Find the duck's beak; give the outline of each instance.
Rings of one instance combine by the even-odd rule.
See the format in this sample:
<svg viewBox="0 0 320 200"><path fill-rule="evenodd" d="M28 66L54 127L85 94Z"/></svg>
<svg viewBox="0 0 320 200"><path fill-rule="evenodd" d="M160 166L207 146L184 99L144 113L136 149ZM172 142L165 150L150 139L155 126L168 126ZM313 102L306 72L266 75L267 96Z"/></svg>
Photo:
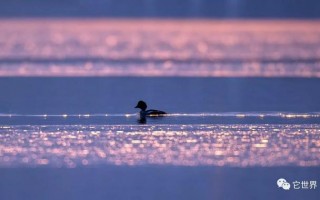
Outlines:
<svg viewBox="0 0 320 200"><path fill-rule="evenodd" d="M134 107L134 108L138 108L138 105Z"/></svg>

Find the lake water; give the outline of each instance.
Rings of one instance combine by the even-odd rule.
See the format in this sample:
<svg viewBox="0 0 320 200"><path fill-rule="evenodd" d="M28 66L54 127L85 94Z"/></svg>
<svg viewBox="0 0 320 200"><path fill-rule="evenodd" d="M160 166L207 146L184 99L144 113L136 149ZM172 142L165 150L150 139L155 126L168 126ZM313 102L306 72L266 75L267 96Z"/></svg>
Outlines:
<svg viewBox="0 0 320 200"><path fill-rule="evenodd" d="M320 92L320 28L318 21L226 21L128 20L0 20L0 199L214 199L319 199L319 189L293 189L293 181L320 181ZM133 108L139 100L145 100L150 108L163 110L169 113L164 118L149 119L145 125L138 124L138 110ZM276 185L278 178L285 178L291 185L291 189L286 191Z"/></svg>
<svg viewBox="0 0 320 200"><path fill-rule="evenodd" d="M261 166L265 167L272 166L319 166L320 162L319 141L320 136L319 125L272 125L268 124L250 125L172 125L167 124L163 125L66 125L44 126L1 126L1 141L6 141L1 146L1 156L0 161L1 165L9 167L29 166L70 167L84 166L123 165L127 166L138 165L193 166L229 166L242 167Z"/></svg>
<svg viewBox="0 0 320 200"><path fill-rule="evenodd" d="M247 77L255 77L259 76L268 77L319 77L320 28L318 21L275 21L270 20L260 21L249 20L243 21L220 20L216 21L196 20L102 20L96 19L88 20L74 19L10 20L2 19L0 23L1 30L0 35L0 76L7 76L149 76L230 77L238 76Z"/></svg>

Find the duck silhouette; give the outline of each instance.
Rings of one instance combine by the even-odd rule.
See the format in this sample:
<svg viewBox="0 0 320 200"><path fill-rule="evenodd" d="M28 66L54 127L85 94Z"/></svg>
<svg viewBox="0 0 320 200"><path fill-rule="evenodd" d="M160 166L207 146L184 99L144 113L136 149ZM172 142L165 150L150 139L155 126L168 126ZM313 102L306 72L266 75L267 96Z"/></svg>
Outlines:
<svg viewBox="0 0 320 200"><path fill-rule="evenodd" d="M166 114L167 114L166 112L158 110L154 110L154 109L147 110L147 105L144 101L140 100L135 107L135 108L139 108L141 109L140 114L140 115L139 123L146 123L146 117L162 117Z"/></svg>

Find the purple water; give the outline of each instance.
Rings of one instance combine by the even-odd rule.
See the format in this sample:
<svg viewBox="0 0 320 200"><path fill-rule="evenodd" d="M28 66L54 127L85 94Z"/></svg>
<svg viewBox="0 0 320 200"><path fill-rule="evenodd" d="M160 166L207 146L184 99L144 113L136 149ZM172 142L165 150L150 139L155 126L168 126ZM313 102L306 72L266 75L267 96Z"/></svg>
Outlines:
<svg viewBox="0 0 320 200"><path fill-rule="evenodd" d="M274 21L136 20L63 20L53 19L7 20L1 19L0 24L0 183L0 199L233 199L318 199L320 188L293 190L294 181L319 181L320 135L319 121L320 101L319 88L320 64L320 30L319 21ZM145 125L138 124L138 110L133 108L140 99L147 101L150 108L165 110L170 115L157 119L148 119ZM288 192L278 187L276 183L279 178L285 178L293 187Z"/></svg>

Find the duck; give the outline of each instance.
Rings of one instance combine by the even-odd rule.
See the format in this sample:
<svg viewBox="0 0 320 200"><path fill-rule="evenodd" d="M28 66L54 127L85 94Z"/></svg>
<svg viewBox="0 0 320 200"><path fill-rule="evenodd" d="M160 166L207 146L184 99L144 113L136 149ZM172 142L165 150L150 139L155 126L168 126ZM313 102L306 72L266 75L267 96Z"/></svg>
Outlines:
<svg viewBox="0 0 320 200"><path fill-rule="evenodd" d="M147 110L147 106L146 102L145 102L141 100L140 100L135 107L135 108L139 108L141 109L140 114L140 119L145 119L147 117L162 117L166 114L167 114L166 112L158 110L154 110L154 109Z"/></svg>

